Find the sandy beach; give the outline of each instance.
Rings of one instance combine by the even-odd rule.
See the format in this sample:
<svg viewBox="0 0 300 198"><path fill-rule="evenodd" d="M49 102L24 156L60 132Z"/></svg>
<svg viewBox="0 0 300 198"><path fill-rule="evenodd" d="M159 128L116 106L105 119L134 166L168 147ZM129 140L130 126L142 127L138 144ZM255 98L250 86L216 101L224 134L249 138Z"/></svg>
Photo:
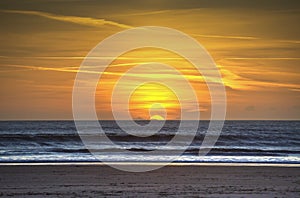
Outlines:
<svg viewBox="0 0 300 198"><path fill-rule="evenodd" d="M0 167L0 196L9 197L96 197L126 197L130 196L147 197L212 197L300 197L300 167L276 167L254 166L211 166L203 165L173 166L168 166L154 171L142 173L132 173L120 171L104 165L37 165L33 166L29 165L24 166L6 165Z"/></svg>

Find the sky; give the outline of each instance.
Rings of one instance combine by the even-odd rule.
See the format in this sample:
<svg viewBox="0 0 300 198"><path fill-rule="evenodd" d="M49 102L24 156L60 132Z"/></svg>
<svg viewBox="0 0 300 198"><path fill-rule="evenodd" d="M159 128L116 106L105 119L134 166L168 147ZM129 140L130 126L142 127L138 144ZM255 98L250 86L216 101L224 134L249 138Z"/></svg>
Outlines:
<svg viewBox="0 0 300 198"><path fill-rule="evenodd" d="M191 0L113 1L54 0L50 1L30 0L25 1L3 0L0 3L0 91L0 120L17 120L72 119L72 93L74 81L80 65L86 55L101 41L111 35L130 28L142 26L162 26L176 29L189 35L203 45L213 58L222 75L227 97L227 112L226 119L239 120L263 120L267 119L300 120L300 26L300 1L259 0L245 1L232 0L226 1ZM171 65L183 73L192 84L199 99L200 112L203 119L209 119L211 106L209 91L201 75L195 71L190 63L178 55L159 49L146 48L125 53L112 63L102 76L95 95L97 112L99 119L112 119L111 108L111 90L121 74L137 64L155 61ZM177 96L169 89L159 84L149 83L139 87L131 96L129 107L133 119L150 119L149 110L157 111L153 117L168 119L180 119L180 106ZM162 104L168 114L164 118L161 114L161 109L153 107L154 102ZM154 75L164 74L164 70L153 72L150 67L143 72ZM174 86L180 87L176 82L177 76L170 76ZM126 91L129 85L124 83L122 90ZM146 78L137 74L134 78ZM185 111L193 111L191 106ZM187 94L187 90L181 90ZM120 111L122 105L120 100Z"/></svg>

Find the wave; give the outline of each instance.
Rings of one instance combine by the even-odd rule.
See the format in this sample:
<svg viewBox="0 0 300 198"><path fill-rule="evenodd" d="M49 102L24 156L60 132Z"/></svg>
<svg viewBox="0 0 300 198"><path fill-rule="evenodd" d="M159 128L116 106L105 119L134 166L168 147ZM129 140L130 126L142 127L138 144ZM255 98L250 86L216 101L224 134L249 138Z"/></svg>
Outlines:
<svg viewBox="0 0 300 198"><path fill-rule="evenodd" d="M56 121L58 122L47 121L29 122L0 122L0 162L10 160L34 160L38 161L45 160L62 160L66 159L70 160L79 159L84 161L92 156L85 147L80 137L76 132L76 128L73 122ZM230 121L225 123L223 130L214 148L212 148L208 155L212 157L225 156L230 156L234 157L243 156L261 156L278 157L299 156L296 160L300 159L300 122L258 121ZM121 156L121 149L125 149L137 155L143 155L160 148L165 148L166 155L170 155L179 151L182 147L182 142L167 148L167 144L176 135L176 131L178 126L178 122L172 121L167 123L161 131L149 137L138 137L130 135L121 130L114 122L106 121L103 128L107 137L117 145L116 148L112 148L104 142L97 142L95 137L100 137L92 133L87 135L95 147L95 152L103 152L104 157L110 158L113 155L127 159L129 156ZM207 125L200 127L190 146L182 155L188 159L193 159L197 157L199 150L207 129ZM178 136L183 142L189 135L189 130L187 127L186 131Z"/></svg>
<svg viewBox="0 0 300 198"><path fill-rule="evenodd" d="M252 149L242 148L212 148L208 155L238 155L245 156L249 155L258 156L283 156L291 154L300 154L300 150L275 149L272 150L268 149L263 149L255 148L257 149L250 148ZM158 148L144 147L130 147L126 148L103 148L93 149L92 151L97 153L101 153L101 152L105 153L109 152L112 153L116 153L121 152L125 149L129 151L139 153L143 153L147 154L147 152L150 152L155 150ZM89 149L83 148L51 148L44 150L44 152L59 153L90 153ZM199 148L189 148L184 151L183 155L198 155L199 151ZM178 148L168 148L170 149L160 150L161 151L165 151L167 155L168 154L177 153L182 150Z"/></svg>
<svg viewBox="0 0 300 198"><path fill-rule="evenodd" d="M280 137L276 137L275 134L272 138L262 138L257 136L251 135L221 135L217 141L216 145L221 146L233 145L258 146L264 147L265 146L281 146L287 145L296 147L300 147L300 137L295 136L288 139ZM45 145L51 145L57 143L64 143L73 142L77 143L82 144L81 137L77 134L0 134L0 145L5 145L10 143L14 143L31 142L36 144ZM111 133L107 135L109 139L117 144L121 145L124 143L156 143L166 144L174 138L174 134L166 133L161 133L157 134L147 137L139 137L126 134ZM193 139L192 145L196 144L200 145L204 138L206 134L198 133ZM190 135L177 135L178 139L184 141ZM91 134L86 136L90 139L96 139L102 136Z"/></svg>

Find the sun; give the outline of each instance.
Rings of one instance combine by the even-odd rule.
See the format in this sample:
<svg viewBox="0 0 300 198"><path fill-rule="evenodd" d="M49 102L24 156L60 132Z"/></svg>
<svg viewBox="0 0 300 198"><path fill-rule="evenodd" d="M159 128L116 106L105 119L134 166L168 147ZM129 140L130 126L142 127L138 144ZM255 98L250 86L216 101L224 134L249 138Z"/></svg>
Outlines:
<svg viewBox="0 0 300 198"><path fill-rule="evenodd" d="M153 117L152 115L150 119L153 120L165 120L164 117L163 117L159 115L153 115Z"/></svg>
<svg viewBox="0 0 300 198"><path fill-rule="evenodd" d="M180 104L174 92L170 89L164 85L157 83L150 82L143 84L135 89L130 98L129 103L129 109L131 114L133 118L139 118L147 120L173 120L180 115Z"/></svg>

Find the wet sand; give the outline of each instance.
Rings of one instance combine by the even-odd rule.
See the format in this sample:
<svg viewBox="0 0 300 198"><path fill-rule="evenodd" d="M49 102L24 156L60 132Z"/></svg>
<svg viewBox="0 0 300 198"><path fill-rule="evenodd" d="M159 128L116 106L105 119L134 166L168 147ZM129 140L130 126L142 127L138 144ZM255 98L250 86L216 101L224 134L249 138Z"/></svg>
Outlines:
<svg viewBox="0 0 300 198"><path fill-rule="evenodd" d="M142 173L132 173L120 171L104 165L54 165L18 166L6 165L0 167L0 196L8 197L84 197L133 197L205 197L300 197L300 167L276 167L248 166L208 166L204 165L198 166L168 166L154 171Z"/></svg>

